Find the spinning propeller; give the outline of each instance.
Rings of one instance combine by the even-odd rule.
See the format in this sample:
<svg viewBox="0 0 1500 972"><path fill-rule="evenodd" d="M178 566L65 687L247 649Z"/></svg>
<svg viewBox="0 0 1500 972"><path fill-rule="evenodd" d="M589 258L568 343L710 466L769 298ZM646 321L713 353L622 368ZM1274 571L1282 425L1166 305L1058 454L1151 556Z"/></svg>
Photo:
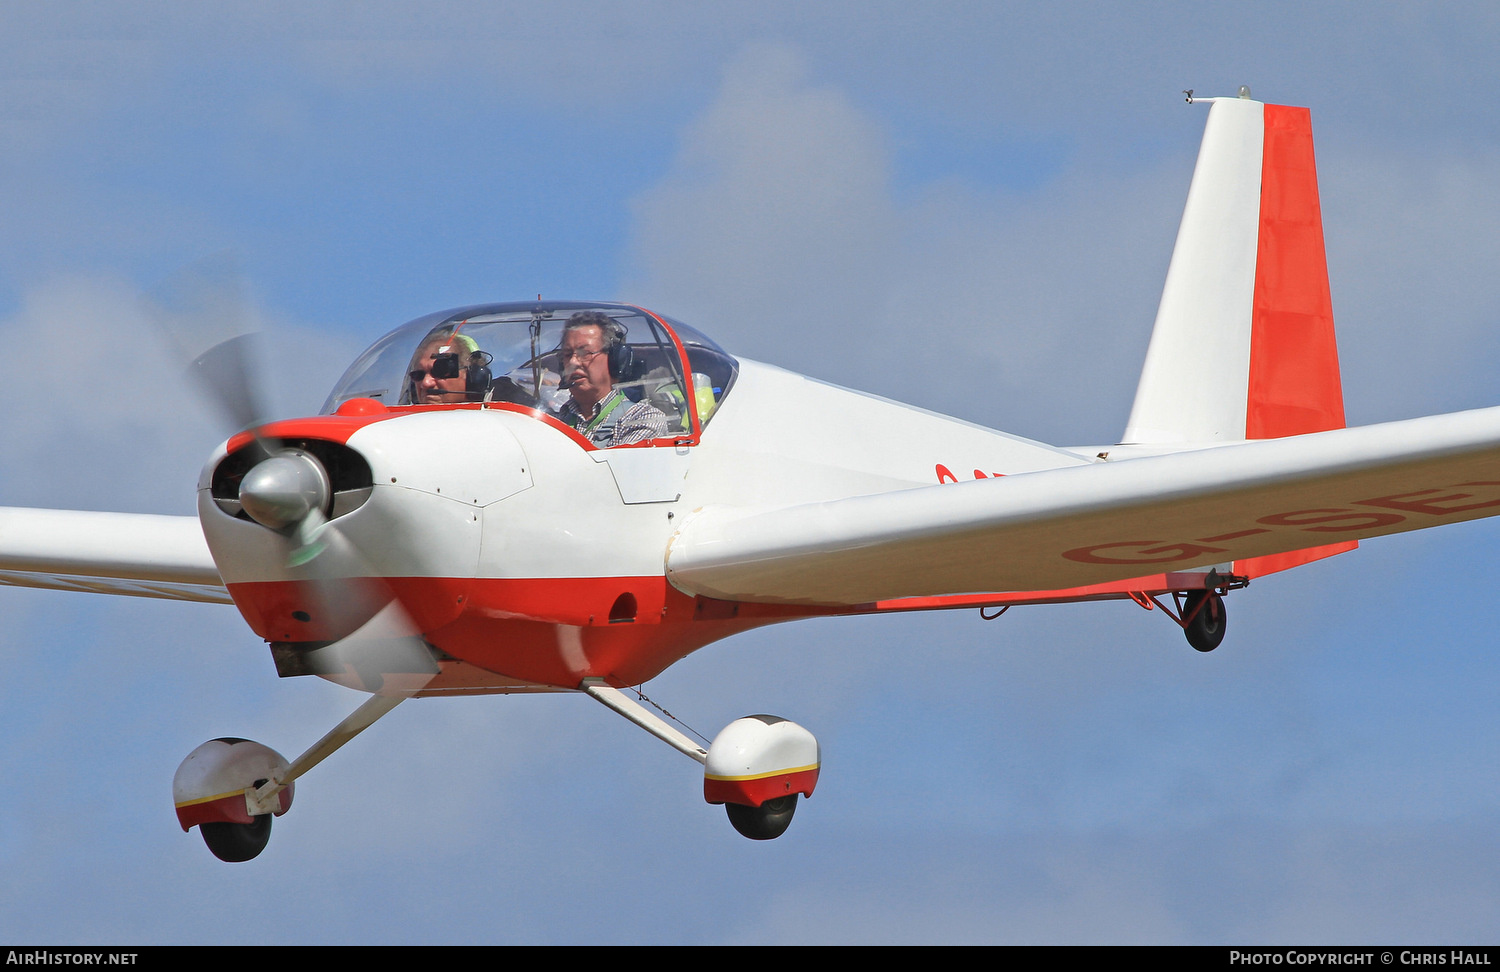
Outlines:
<svg viewBox="0 0 1500 972"><path fill-rule="evenodd" d="M185 321L200 339L205 327L228 325L244 332L218 342L192 360L187 368L230 426L230 433L250 432L255 441L243 447L261 456L242 476L237 497L245 514L256 523L294 541L285 563L309 599L310 615L344 635L333 642L306 652L310 669L332 675L344 684L373 693L405 696L418 691L440 671L420 631L394 591L384 582L366 554L331 518L334 495L329 473L317 456L264 434L268 416L260 391L264 386L257 318L236 273L199 274L191 274L174 289L189 294L192 307L170 314L180 333ZM193 346L179 333L173 335L176 347Z"/></svg>

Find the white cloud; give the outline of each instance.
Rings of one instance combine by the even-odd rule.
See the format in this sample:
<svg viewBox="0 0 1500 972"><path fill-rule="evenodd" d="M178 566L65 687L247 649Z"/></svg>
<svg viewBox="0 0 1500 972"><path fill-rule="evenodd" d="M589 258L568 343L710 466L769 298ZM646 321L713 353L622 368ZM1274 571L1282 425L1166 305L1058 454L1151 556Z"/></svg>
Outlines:
<svg viewBox="0 0 1500 972"><path fill-rule="evenodd" d="M890 149L879 123L835 87L814 84L799 53L786 47L750 46L728 67L715 100L684 133L673 168L655 187L635 199L629 292L695 323L738 353L1064 445L1115 441L1129 407L1191 173L1191 151L1120 171L1104 148L1078 154L1028 192L1002 190L1003 170L989 180L944 178L897 192ZM1495 402L1486 362L1500 352L1500 300L1488 268L1500 234L1500 156L1441 144L1403 152L1353 146L1336 135L1333 152L1322 151L1325 221L1350 416L1363 423ZM1202 112L1181 116L1182 125L1201 126Z"/></svg>
<svg viewBox="0 0 1500 972"><path fill-rule="evenodd" d="M1174 209L1184 191L1157 173L1126 177L1069 172L1027 196L949 180L922 187L902 201L893 186L891 154L879 126L837 90L811 85L798 55L785 47L750 47L728 69L718 98L685 133L673 172L634 202L636 280L625 288L702 326L733 350L850 385L1037 435L1049 431L1110 437L1122 426L1171 241Z"/></svg>
<svg viewBox="0 0 1500 972"><path fill-rule="evenodd" d="M830 322L846 322L853 331L879 310L883 295L871 285L871 274L889 265L895 232L888 157L878 130L837 91L810 87L798 55L784 47L753 46L727 69L721 93L707 112L685 132L672 175L633 203L637 224L634 245L641 280L626 286L716 327L745 346L745 354L771 357L807 347L827 353Z"/></svg>

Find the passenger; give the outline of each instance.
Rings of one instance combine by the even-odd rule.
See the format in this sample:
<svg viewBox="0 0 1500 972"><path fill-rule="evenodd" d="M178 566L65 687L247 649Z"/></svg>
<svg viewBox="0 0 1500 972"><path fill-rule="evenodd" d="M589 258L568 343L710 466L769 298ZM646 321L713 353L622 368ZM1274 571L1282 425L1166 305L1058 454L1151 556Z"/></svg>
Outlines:
<svg viewBox="0 0 1500 972"><path fill-rule="evenodd" d="M628 366L630 354L624 326L600 311L579 311L568 319L558 351L562 387L566 388L570 397L558 412L558 417L577 430L596 445L605 448L633 443L665 435L667 422L663 412L646 402L632 402L614 385Z"/></svg>
<svg viewBox="0 0 1500 972"><path fill-rule="evenodd" d="M488 354L479 350L473 338L448 328L443 328L428 335L413 357L408 374L410 381L408 400L416 404L458 403L481 400L489 383Z"/></svg>

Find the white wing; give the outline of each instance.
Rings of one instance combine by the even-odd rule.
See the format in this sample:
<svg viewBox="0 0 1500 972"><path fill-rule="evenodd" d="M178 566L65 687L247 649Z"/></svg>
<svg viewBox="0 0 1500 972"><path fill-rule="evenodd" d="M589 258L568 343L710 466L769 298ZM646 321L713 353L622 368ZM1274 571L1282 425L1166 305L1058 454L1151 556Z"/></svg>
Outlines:
<svg viewBox="0 0 1500 972"><path fill-rule="evenodd" d="M768 510L705 508L688 519L668 548L667 565L670 581L685 592L732 600L851 606L900 597L1073 588L1500 514L1500 408L1488 409L1157 456L1042 471Z"/></svg>
<svg viewBox="0 0 1500 972"><path fill-rule="evenodd" d="M205 543L197 517L14 508L0 508L0 585L84 591L218 603L232 603Z"/></svg>

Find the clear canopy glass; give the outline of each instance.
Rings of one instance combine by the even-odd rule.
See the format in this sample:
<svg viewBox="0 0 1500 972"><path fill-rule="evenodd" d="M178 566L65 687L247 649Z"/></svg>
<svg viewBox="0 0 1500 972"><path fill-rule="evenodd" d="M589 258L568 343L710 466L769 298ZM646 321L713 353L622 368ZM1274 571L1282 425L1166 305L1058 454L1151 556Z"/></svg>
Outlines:
<svg viewBox="0 0 1500 972"><path fill-rule="evenodd" d="M343 375L321 410L327 415L352 398L370 398L388 406L421 406L434 403L433 385L457 390L439 396L443 403L466 402L512 403L568 420L577 411L566 408L576 393L570 391L560 347L568 320L601 319L578 314L600 313L621 330L623 348L608 358L610 393L619 392L619 405L627 412L650 415L654 437L679 438L693 433L695 411L700 429L709 419L731 387L738 370L736 361L695 329L629 305L553 301L479 305L425 315L394 329L361 354Z"/></svg>

